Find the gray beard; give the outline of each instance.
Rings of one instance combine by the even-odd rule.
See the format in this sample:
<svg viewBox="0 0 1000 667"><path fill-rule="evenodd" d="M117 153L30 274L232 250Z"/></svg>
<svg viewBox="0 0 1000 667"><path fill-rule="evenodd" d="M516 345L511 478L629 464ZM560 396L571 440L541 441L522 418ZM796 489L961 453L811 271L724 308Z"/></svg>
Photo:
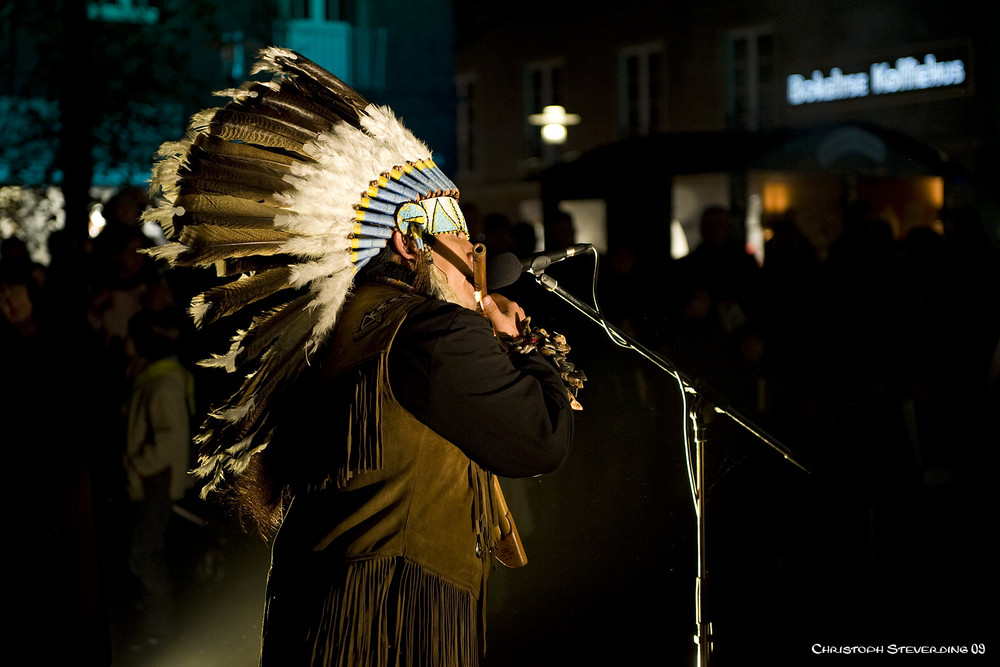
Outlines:
<svg viewBox="0 0 1000 667"><path fill-rule="evenodd" d="M430 281L430 291L432 296L439 299L462 306L474 311L478 311L478 305L473 298L467 299L460 295L452 288L445 275L441 270L432 263L428 265Z"/></svg>

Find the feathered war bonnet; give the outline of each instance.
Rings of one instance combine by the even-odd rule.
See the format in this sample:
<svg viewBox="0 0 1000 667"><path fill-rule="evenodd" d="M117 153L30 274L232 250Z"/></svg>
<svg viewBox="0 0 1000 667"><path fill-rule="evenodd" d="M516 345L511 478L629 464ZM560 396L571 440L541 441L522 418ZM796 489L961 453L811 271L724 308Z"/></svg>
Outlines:
<svg viewBox="0 0 1000 667"><path fill-rule="evenodd" d="M212 267L231 280L194 297L189 310L199 328L240 311L254 315L248 328L236 332L229 351L200 363L235 372L253 360L256 367L226 404L215 411L197 439L202 451L195 474L205 480L203 496L245 469L253 455L268 445L273 431L267 401L301 371L332 330L358 269L385 246L396 228L423 246L422 235L468 231L457 202L458 191L433 162L428 148L408 131L388 108L374 106L332 74L293 51L272 46L261 51L251 74L270 74L268 81L248 81L237 89L216 93L232 99L223 107L195 113L183 140L161 145L152 173L152 193L165 201L145 214L144 220L157 222L171 241L150 252L174 266Z"/></svg>

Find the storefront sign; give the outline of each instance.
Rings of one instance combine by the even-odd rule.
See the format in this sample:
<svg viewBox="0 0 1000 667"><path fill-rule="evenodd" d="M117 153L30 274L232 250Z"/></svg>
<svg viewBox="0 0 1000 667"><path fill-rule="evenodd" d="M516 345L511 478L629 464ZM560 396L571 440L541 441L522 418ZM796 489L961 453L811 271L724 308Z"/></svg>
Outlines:
<svg viewBox="0 0 1000 667"><path fill-rule="evenodd" d="M796 73L787 77L786 98L789 104L793 106L914 91L958 86L966 80L966 66L962 59L940 61L932 54L927 54L922 61L914 57L899 58L892 65L888 62L872 63L865 72L845 73L838 67L831 68L828 77L816 69L809 78Z"/></svg>

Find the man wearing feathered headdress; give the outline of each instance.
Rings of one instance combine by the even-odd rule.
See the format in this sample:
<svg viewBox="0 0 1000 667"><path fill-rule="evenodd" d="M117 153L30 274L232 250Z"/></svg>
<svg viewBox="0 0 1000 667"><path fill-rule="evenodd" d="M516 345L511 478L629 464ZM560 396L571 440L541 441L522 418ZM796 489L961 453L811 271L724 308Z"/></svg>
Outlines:
<svg viewBox="0 0 1000 667"><path fill-rule="evenodd" d="M430 158L430 152L386 109L373 106L333 76L294 52L274 47L263 51L256 70L272 76L225 93L232 98L224 107L196 115L184 140L163 145L153 181L165 201L145 217L159 222L173 241L153 252L179 266L212 266L233 279L194 298L190 312L201 325L241 312L253 313L249 326L235 333L230 350L205 364L250 372L238 391L214 412L198 438L201 448L198 473L206 492L225 492L267 532L276 529L267 592L261 662L267 665L476 665L481 655L486 580L495 558L506 552L511 523L493 476L524 477L550 472L562 465L571 445L573 393L583 377L564 362L560 370L538 350L552 350L562 360L565 344L529 327L521 308L500 296L477 293L471 283L473 249L455 188Z"/></svg>

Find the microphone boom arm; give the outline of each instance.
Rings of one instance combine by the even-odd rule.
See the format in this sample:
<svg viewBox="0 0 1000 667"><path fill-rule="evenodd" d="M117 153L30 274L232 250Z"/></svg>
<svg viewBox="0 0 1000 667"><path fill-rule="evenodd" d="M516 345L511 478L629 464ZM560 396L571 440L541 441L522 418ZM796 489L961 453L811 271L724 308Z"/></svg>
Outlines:
<svg viewBox="0 0 1000 667"><path fill-rule="evenodd" d="M632 350L663 371L674 377L684 386L687 393L696 394L703 394L713 402L715 413L724 414L775 450L791 463L807 473L811 472L805 464L796 458L794 453L733 408L719 395L701 382L697 382L688 377L666 358L643 345L607 321L600 313L559 286L557 280L543 272L531 273L542 287L556 295L604 329L616 344Z"/></svg>
<svg viewBox="0 0 1000 667"><path fill-rule="evenodd" d="M695 439L694 470L685 427L685 443L688 474L692 484L692 493L696 518L697 570L695 582L695 625L696 667L710 667L713 662L714 636L707 603L708 577L706 551L706 501L704 473L706 434L713 413L724 414L776 451L794 465L809 474L809 469L793 455L791 451L731 407L717 394L707 387L688 378L670 361L639 343L607 321L597 310L584 303L560 287L555 279L544 273L544 266L537 270L533 267L530 272L541 286L553 293L604 329L615 344L634 351L657 367L675 378L685 394L695 394L695 400L690 416L694 424Z"/></svg>

